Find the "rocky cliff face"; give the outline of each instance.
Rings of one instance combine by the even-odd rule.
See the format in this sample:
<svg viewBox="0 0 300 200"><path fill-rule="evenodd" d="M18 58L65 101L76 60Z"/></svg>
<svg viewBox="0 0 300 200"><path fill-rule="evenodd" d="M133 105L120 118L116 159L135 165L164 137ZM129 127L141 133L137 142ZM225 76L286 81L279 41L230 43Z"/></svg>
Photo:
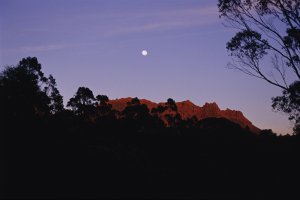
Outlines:
<svg viewBox="0 0 300 200"><path fill-rule="evenodd" d="M186 119L191 118L194 116L199 120L211 117L220 118L225 118L240 125L240 126L244 128L248 127L251 131L255 133L259 133L260 129L255 126L244 116L242 112L234 110L229 109L221 110L215 102L211 103L205 103L202 107L198 106L191 102L192 101L187 100L187 101L178 102L176 103L178 111L182 119ZM128 102L130 102L132 98L128 97L129 98L122 98L108 101L115 110L122 111L126 107ZM160 103L155 103L146 99L140 99L141 104L146 104L150 111L159 105L165 105L164 101Z"/></svg>

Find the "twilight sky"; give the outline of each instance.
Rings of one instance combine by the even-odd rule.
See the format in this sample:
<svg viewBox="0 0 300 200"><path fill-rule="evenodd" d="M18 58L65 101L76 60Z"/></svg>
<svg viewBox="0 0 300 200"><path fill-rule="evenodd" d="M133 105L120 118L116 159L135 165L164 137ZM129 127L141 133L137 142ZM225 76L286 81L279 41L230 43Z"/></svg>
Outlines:
<svg viewBox="0 0 300 200"><path fill-rule="evenodd" d="M273 112L271 106L271 97L281 94L281 90L265 82L226 68L227 63L231 61L226 48L226 42L234 35L235 31L224 27L218 16L217 0L46 0L0 0L0 61L1 71L5 65L15 65L22 57L33 56L38 58L46 75L53 74L56 79L65 103L73 96L79 86L89 87L96 94L106 94L111 99L131 96L148 99L156 102L165 101L170 97L177 101L182 101L188 99L201 106L206 102L216 102L222 110L228 108L242 111L246 117L261 129L272 129L276 132L281 133L291 132L292 126L285 115ZM148 56L142 56L141 51L144 49L148 50Z"/></svg>

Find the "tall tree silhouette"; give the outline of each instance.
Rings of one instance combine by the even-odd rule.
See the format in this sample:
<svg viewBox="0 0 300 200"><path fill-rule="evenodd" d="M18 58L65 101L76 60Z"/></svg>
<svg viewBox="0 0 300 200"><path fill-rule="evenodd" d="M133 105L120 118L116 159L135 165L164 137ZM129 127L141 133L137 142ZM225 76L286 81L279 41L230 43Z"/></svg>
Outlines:
<svg viewBox="0 0 300 200"><path fill-rule="evenodd" d="M149 112L147 105L143 104L141 104L140 100L136 97L131 100L131 101L127 103L127 105L123 111L122 112L123 119L126 124L127 127L130 127L130 129L134 129L135 131L139 131L150 130L151 124L152 126L153 119Z"/></svg>
<svg viewBox="0 0 300 200"><path fill-rule="evenodd" d="M41 65L35 57L28 57L22 59L17 66L10 66L0 73L0 83L1 107L2 113L5 117L6 120L20 120L27 121L35 118L39 116L46 116L50 114L50 112L54 113L59 110L63 109L62 98L56 86L55 80L51 74L48 79L42 71ZM49 95L47 91L50 91Z"/></svg>
<svg viewBox="0 0 300 200"><path fill-rule="evenodd" d="M128 119L140 119L145 117L149 115L149 111L148 107L144 104L142 104L141 105L140 100L136 97L131 100L131 101L127 103L127 108L126 106L123 112L124 116Z"/></svg>
<svg viewBox="0 0 300 200"><path fill-rule="evenodd" d="M229 66L251 76L264 80L272 85L283 89L284 93L282 97L273 98L273 104L278 105L278 99L287 99L292 96L286 95L299 85L293 82L300 80L300 1L278 0L244 0L240 1L234 0L219 0L218 4L220 16L226 20L228 25L238 30L236 34L227 44L227 48L234 61ZM276 109L288 113L299 113L299 110L292 106L287 109L286 105L292 105L287 103L284 107L275 105ZM266 65L264 61L268 58L271 58L270 65ZM293 74L295 78L291 79L287 74ZM299 93L294 94L299 96ZM300 99L300 96L295 97ZM294 117L289 118L294 120ZM293 101L292 99L287 101Z"/></svg>
<svg viewBox="0 0 300 200"><path fill-rule="evenodd" d="M172 98L168 98L166 104L165 104L167 109L169 109L176 112L177 111L177 107L176 103Z"/></svg>
<svg viewBox="0 0 300 200"><path fill-rule="evenodd" d="M63 98L58 89L57 90L57 86L56 81L52 75L49 75L48 82L48 86L44 89L46 93L50 96L50 109L53 114L60 112L64 110L63 102Z"/></svg>
<svg viewBox="0 0 300 200"><path fill-rule="evenodd" d="M73 97L68 101L67 106L67 107L71 107L75 114L85 116L92 115L95 110L94 103L95 99L93 93L89 88L85 87L79 87L77 91Z"/></svg>
<svg viewBox="0 0 300 200"><path fill-rule="evenodd" d="M174 127L178 125L181 120L181 117L178 111L176 103L172 98L168 98L166 103L165 104L165 108L166 112L165 117L167 121L169 126Z"/></svg>
<svg viewBox="0 0 300 200"><path fill-rule="evenodd" d="M115 118L116 112L116 111L112 109L112 105L110 103L109 105L109 100L108 96L104 95L97 95L96 98L96 103L95 103L97 110L97 116L101 118L105 117L111 119Z"/></svg>

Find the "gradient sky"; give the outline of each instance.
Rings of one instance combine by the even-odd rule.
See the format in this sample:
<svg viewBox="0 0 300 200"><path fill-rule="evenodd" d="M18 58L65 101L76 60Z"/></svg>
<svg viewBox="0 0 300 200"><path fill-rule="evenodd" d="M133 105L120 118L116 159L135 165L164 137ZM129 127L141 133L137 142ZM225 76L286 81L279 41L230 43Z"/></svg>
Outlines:
<svg viewBox="0 0 300 200"><path fill-rule="evenodd" d="M73 96L79 86L89 87L96 94L106 94L111 99L131 96L148 99L157 102L164 101L171 96L176 101L182 101L188 99L201 106L206 102L216 102L222 110L228 108L242 111L246 117L261 129L272 129L276 132L281 133L291 132L292 126L285 115L273 112L271 106L271 97L281 94L281 90L265 82L226 68L227 63L231 61L226 48L226 42L234 35L235 31L224 27L218 16L217 0L46 0L0 0L0 61L1 69L7 65L15 65L22 57L33 56L38 58L46 75L53 74L57 81L59 90L64 97L65 103ZM149 56L141 56L142 49L148 50Z"/></svg>

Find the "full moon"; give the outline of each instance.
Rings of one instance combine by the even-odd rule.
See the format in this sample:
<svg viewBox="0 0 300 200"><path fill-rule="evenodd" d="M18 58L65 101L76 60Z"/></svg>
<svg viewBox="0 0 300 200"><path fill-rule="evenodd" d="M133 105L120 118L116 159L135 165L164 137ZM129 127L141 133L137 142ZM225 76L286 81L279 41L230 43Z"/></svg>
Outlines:
<svg viewBox="0 0 300 200"><path fill-rule="evenodd" d="M148 54L147 50L143 50L142 53L143 56L147 56Z"/></svg>

